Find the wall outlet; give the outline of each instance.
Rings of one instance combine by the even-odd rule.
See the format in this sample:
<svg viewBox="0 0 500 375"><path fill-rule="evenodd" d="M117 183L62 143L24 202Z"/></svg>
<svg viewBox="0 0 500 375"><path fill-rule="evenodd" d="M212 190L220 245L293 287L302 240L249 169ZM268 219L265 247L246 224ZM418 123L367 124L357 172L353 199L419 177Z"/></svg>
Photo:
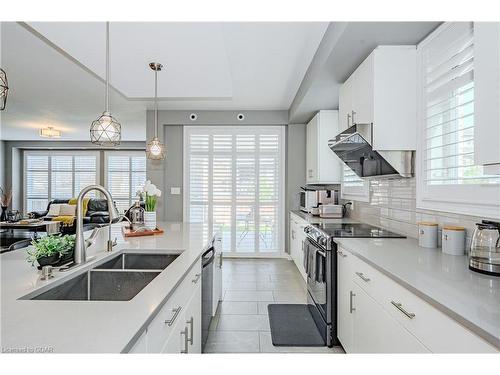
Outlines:
<svg viewBox="0 0 500 375"><path fill-rule="evenodd" d="M180 187L171 187L171 195L179 195L181 194L181 190Z"/></svg>

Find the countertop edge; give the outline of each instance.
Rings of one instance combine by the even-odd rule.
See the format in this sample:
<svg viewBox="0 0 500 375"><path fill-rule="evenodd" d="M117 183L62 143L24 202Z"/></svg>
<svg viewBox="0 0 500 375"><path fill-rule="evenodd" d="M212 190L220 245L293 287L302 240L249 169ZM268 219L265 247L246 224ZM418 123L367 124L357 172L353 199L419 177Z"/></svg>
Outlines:
<svg viewBox="0 0 500 375"><path fill-rule="evenodd" d="M388 277L433 306L443 313L479 336L490 344L494 346L498 349L500 349L500 340L487 331L477 325L429 296L413 286L409 284L388 270L366 258L344 243L339 244L352 254L381 272Z"/></svg>

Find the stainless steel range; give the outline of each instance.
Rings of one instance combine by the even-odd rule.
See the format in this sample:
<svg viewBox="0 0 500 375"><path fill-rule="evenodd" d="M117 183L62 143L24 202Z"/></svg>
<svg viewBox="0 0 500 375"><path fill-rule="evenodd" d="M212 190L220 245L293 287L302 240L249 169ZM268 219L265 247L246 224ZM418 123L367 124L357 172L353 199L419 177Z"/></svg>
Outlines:
<svg viewBox="0 0 500 375"><path fill-rule="evenodd" d="M337 321L337 247L334 238L404 238L406 237L368 224L356 223L349 224L343 223L326 223L324 224L311 224L304 229L307 236L304 246L304 265L307 274L308 306L319 330L322 334L327 346L338 345L336 321Z"/></svg>

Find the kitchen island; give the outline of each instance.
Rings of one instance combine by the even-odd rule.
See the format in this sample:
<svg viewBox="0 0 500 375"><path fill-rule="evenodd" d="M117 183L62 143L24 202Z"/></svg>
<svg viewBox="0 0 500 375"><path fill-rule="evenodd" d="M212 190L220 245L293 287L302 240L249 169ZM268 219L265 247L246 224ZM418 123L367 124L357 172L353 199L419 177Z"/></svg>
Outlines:
<svg viewBox="0 0 500 375"><path fill-rule="evenodd" d="M102 228L95 243L88 250L87 255L89 259L87 263L64 272L55 272L54 278L44 281L40 279L40 272L26 261L26 250L22 249L0 255L1 271L1 348L3 353L29 352L80 353L117 353L130 351L188 273L196 267L200 268L200 258L207 245L208 239L204 239L202 225L176 222L159 222L158 226L164 230L163 234L145 237L123 238L121 224L113 225L112 235L117 238L117 243L112 252L103 251L107 237L108 228ZM95 266L124 252L155 254L178 254L177 258L132 299L128 301L29 300L22 297L36 295L37 291L47 289L88 271Z"/></svg>

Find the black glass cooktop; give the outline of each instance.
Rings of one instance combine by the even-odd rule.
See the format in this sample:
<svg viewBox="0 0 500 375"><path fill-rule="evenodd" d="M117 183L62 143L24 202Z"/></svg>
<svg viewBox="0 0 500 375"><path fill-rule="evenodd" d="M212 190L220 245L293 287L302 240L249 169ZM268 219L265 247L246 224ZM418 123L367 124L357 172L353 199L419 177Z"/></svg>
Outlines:
<svg viewBox="0 0 500 375"><path fill-rule="evenodd" d="M349 238L406 238L405 236L380 228L368 224L360 223L347 224L345 223L324 223L322 224L313 224L314 227L329 237L334 238L341 238L345 237Z"/></svg>

